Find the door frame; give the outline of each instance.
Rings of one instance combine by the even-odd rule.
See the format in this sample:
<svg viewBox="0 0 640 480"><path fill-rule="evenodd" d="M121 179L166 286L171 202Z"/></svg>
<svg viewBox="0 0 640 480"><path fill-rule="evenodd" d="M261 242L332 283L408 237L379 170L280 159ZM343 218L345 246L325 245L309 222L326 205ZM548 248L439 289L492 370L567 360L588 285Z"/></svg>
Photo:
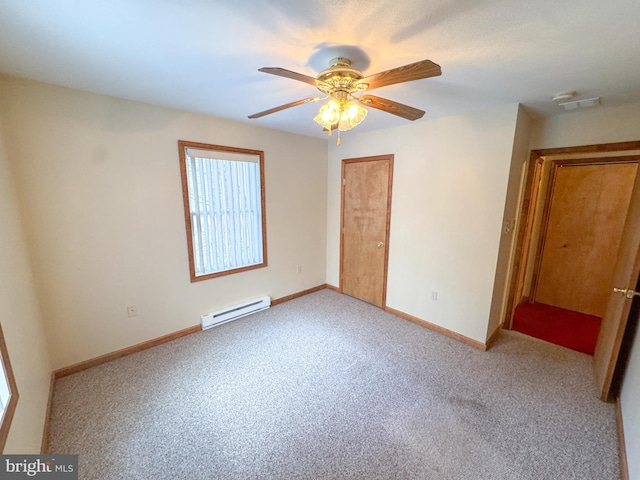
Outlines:
<svg viewBox="0 0 640 480"><path fill-rule="evenodd" d="M536 206L539 200L541 186L544 157L560 155L601 154L640 150L640 140L638 141L622 142L542 149L531 150L528 162L523 189L522 202L518 219L519 227L517 231L517 235L513 258L511 281L508 287L507 303L503 320L503 328L511 329L514 311L516 306L525 299L523 295L528 259L532 245Z"/></svg>
<svg viewBox="0 0 640 480"><path fill-rule="evenodd" d="M343 159L341 163L341 193L340 216L340 259L339 282L339 292L343 294L344 252L344 224L345 190L345 166L352 163L370 162L377 161L387 161L389 165L388 190L384 247L383 289L382 294L382 309L386 308L387 281L388 273L389 242L390 234L391 210L394 161L394 153L374 156L362 157Z"/></svg>

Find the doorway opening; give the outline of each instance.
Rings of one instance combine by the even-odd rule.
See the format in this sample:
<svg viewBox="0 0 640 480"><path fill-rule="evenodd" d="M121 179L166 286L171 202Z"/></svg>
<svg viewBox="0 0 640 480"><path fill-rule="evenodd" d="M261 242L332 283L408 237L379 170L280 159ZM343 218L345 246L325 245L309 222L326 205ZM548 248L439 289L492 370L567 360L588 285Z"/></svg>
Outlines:
<svg viewBox="0 0 640 480"><path fill-rule="evenodd" d="M615 264L640 159L638 155L602 157L560 158L556 156L542 157L539 167L542 171L530 248L523 288L523 301L516 305L513 317L512 328L523 333L588 354L594 354L601 322L606 310Z"/></svg>
<svg viewBox="0 0 640 480"><path fill-rule="evenodd" d="M602 323L597 338L594 355L594 368L602 400L609 397L612 373L618 361L623 335L627 325L631 301L613 290L616 285L616 290L633 288L640 271L640 176L637 172L640 155L640 141L539 150L532 151L528 166L521 210L521 227L518 233L504 326L513 329L514 314L519 304L534 301L560 301L560 309L568 306L562 302L576 300L599 305L598 309L585 312L602 316ZM574 296L571 290L554 298L554 287L546 294L540 284L544 279L544 250L549 239L544 237L545 230L552 221L552 202L546 199L554 197L553 186L549 181L554 161L556 170L582 167L601 165L632 165L630 170L622 174L631 186L630 198L618 201L618 205L610 206L613 210L624 208L622 232L617 243L606 235L591 246L591 250L601 255L605 249L614 258L613 267L598 284L598 290ZM574 273L563 281L570 287L585 288L594 276L585 270ZM581 238L573 238L573 244L560 242L555 247L562 257L563 250L579 251L576 244ZM560 261L551 254L551 261L547 262L551 269L562 270ZM581 222L599 225L597 214L591 214ZM586 199L574 203L589 202L598 197L598 193L591 192ZM543 222L545 214L548 224L545 228ZM576 309L575 304L568 303L570 309ZM572 172L590 172L585 169ZM585 265L589 266L592 262L586 260Z"/></svg>

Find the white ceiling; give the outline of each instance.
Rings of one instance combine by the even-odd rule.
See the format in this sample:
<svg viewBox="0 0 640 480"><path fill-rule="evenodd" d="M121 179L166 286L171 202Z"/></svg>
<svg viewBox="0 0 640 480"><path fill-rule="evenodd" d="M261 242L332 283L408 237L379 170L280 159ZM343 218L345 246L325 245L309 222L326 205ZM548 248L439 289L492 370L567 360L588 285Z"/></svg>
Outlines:
<svg viewBox="0 0 640 480"><path fill-rule="evenodd" d="M442 76L377 89L372 93L427 111L422 121L508 103L522 103L532 115L544 116L565 113L550 98L566 90L576 90L579 98L602 97L602 106L640 102L640 1L634 0L267 0L0 0L0 72L138 101L217 116L295 133L320 137L325 135L313 119L319 104L307 104L254 120L246 119L249 114L314 95L318 92L307 84L258 72L258 67L281 67L314 77L335 56L347 56L367 75L428 58L442 66ZM407 124L407 120L372 109L358 130L365 131Z"/></svg>

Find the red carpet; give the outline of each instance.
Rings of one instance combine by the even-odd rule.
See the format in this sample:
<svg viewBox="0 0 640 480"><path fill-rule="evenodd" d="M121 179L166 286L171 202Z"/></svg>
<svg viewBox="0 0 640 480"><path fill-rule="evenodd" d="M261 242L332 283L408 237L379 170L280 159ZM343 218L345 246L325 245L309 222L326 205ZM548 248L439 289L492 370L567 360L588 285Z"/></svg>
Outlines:
<svg viewBox="0 0 640 480"><path fill-rule="evenodd" d="M537 303L522 303L516 307L514 315L512 329L537 338L581 352L593 355L595 348L600 328L601 318L555 307Z"/></svg>

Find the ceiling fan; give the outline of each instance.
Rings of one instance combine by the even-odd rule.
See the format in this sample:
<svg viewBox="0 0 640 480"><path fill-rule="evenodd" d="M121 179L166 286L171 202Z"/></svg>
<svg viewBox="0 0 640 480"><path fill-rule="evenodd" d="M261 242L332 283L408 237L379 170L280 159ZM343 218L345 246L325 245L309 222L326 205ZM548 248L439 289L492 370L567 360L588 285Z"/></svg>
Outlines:
<svg viewBox="0 0 640 480"><path fill-rule="evenodd" d="M277 67L260 68L259 71L303 82L315 86L325 97L311 97L282 105L250 115L250 119L258 118L293 107L330 98L329 102L322 106L319 114L313 119L330 132L334 129L344 131L354 127L363 120L367 112L362 106L374 108L412 121L421 118L425 112L416 108L363 92L394 84L442 75L440 66L429 60L424 60L364 77L362 72L352 67L350 59L339 57L331 60L329 68L321 71L316 78Z"/></svg>

